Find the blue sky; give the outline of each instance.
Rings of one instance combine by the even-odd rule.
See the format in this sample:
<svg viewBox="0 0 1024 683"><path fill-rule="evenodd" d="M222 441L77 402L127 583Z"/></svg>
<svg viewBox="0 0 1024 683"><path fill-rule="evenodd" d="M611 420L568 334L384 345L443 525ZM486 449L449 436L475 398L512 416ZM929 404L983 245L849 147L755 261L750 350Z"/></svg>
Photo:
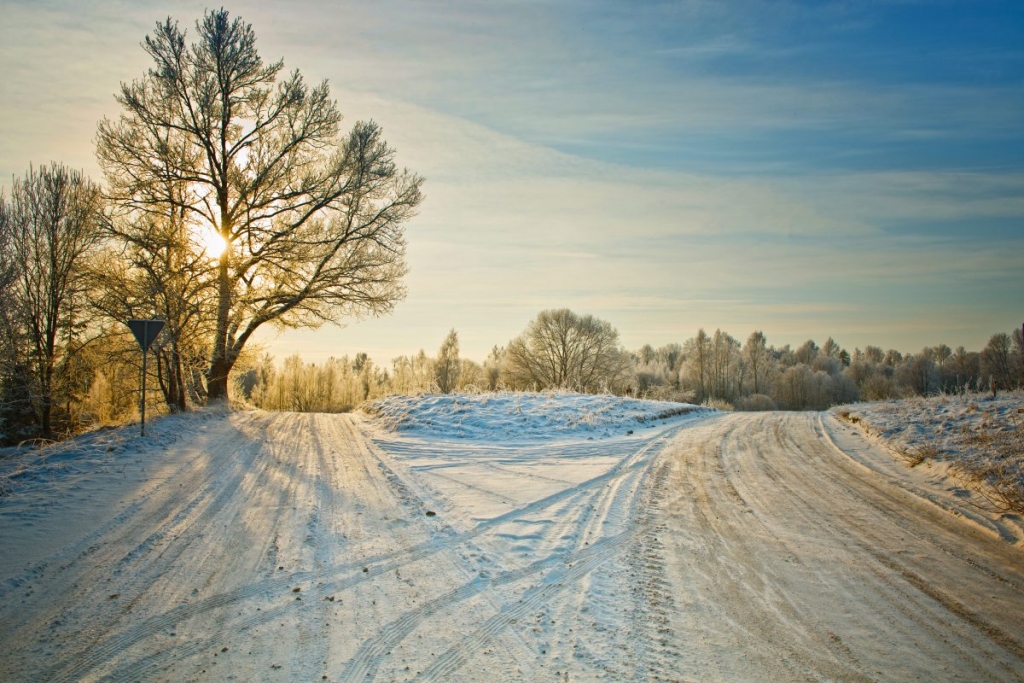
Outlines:
<svg viewBox="0 0 1024 683"><path fill-rule="evenodd" d="M1011 330L1024 319L1024 4L1017 2L613 2L604 0L548 2L442 1L238 2L225 6L254 25L262 55L298 69L311 81L327 78L347 120L376 119L405 165L427 177L422 213L409 226L409 295L392 317L261 338L277 357L296 351L311 359L365 350L381 363L422 348L434 353L449 328L458 329L464 356L482 359L493 344L505 344L542 308L567 307L610 320L628 348L686 341L699 327L724 329L742 339L758 328L776 345L832 336L847 348L871 344L911 351L939 342L978 349L993 332ZM1 2L0 56L6 72L0 83L0 178L5 186L32 163L60 160L100 177L91 152L97 120L118 113L112 97L120 82L140 77L148 65L139 44L156 21L169 15L190 27L206 6L196 2Z"/></svg>

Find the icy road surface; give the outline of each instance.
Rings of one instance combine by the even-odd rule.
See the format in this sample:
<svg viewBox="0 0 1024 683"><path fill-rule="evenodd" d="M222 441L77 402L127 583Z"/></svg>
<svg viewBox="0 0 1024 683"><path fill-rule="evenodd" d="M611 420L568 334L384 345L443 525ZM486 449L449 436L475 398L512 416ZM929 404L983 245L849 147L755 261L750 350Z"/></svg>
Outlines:
<svg viewBox="0 0 1024 683"><path fill-rule="evenodd" d="M34 516L25 516L17 491L0 502L0 548L27 548L25 536L69 534L62 549L0 578L0 681L557 681L1024 680L1024 552L998 535L953 514L863 465L877 448L830 418L815 414L685 414L642 423L587 419L591 427L548 439L534 433L517 444L513 433L394 431L359 416L255 413L232 414L205 421L153 451L145 469L111 470L112 484L32 490ZM72 516L106 508L106 521L84 537ZM102 490L106 507L83 497ZM39 505L48 489L63 495Z"/></svg>

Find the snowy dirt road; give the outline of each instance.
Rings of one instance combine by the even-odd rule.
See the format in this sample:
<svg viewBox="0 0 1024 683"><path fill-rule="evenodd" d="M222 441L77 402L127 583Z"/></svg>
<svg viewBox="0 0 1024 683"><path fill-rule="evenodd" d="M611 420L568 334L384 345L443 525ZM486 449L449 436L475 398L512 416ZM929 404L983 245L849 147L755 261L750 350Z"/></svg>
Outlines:
<svg viewBox="0 0 1024 683"><path fill-rule="evenodd" d="M317 681L553 681L1024 680L1024 553L884 480L840 452L855 436L816 414L689 414L649 422L627 433L513 443L506 439L434 439L386 432L357 416L253 413L231 414L176 442L174 466L126 497L99 529L0 583L0 681ZM15 545L17 529L0 530ZM47 512L59 521L60 500Z"/></svg>
<svg viewBox="0 0 1024 683"><path fill-rule="evenodd" d="M673 672L679 680L1024 681L1024 554L1003 539L886 480L845 454L847 450L871 451L862 437L831 419L808 413L733 414L707 421L681 434L664 455L669 472L659 485L657 556L665 559L660 574L672 605L666 612L666 628L681 651Z"/></svg>

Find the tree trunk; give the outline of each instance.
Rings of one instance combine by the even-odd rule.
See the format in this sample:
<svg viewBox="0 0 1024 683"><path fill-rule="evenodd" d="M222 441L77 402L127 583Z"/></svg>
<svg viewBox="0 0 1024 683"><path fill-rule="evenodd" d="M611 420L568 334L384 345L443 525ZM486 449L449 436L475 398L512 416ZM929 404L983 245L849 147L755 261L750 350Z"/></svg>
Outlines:
<svg viewBox="0 0 1024 683"><path fill-rule="evenodd" d="M54 434L52 424L53 402L53 377L54 373L52 362L54 351L50 348L46 350L47 356L40 373L39 415L41 436L46 439L52 439Z"/></svg>
<svg viewBox="0 0 1024 683"><path fill-rule="evenodd" d="M228 335L229 315L231 304L231 287L229 276L230 242L220 257L218 267L218 306L214 345L207 381L208 401L213 402L228 400L228 375L231 369L232 363L228 356Z"/></svg>
<svg viewBox="0 0 1024 683"><path fill-rule="evenodd" d="M208 402L226 401L229 399L228 392L228 375L231 369L224 356L214 360L211 364L207 384Z"/></svg>
<svg viewBox="0 0 1024 683"><path fill-rule="evenodd" d="M166 404L172 413L183 412L187 410L187 405L185 391L185 380L181 360L181 356L177 348L177 343L173 341L165 354L163 349L157 354L158 364L158 378ZM163 376L162 368L166 368L166 380Z"/></svg>
<svg viewBox="0 0 1024 683"><path fill-rule="evenodd" d="M51 439L53 436L52 421L52 408L49 396L43 396L41 399L40 431L41 435L44 439Z"/></svg>

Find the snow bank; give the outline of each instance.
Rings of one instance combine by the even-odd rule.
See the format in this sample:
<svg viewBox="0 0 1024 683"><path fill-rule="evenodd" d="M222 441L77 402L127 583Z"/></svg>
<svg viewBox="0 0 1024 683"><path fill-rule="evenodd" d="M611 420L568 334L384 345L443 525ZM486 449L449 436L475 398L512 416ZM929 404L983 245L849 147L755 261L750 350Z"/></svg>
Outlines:
<svg viewBox="0 0 1024 683"><path fill-rule="evenodd" d="M912 466L925 462L946 464L964 480L985 484L980 490L997 507L1007 511L1024 512L1024 392L1002 392L995 398L984 394L950 395L856 404L831 408L831 413L879 439Z"/></svg>
<svg viewBox="0 0 1024 683"><path fill-rule="evenodd" d="M156 450L166 450L183 435L193 433L211 420L223 418L229 411L225 408L212 408L174 415L157 416L146 423L147 437L140 437L140 428L137 423L118 427L106 427L82 434L66 441L0 448L0 498L32 489L54 485L58 477L65 480L97 474L122 473L125 468Z"/></svg>
<svg viewBox="0 0 1024 683"><path fill-rule="evenodd" d="M392 396L370 403L364 409L372 418L372 422L387 430L421 438L485 440L489 442L586 438L601 438L624 434L642 424L705 409L689 404L635 399L604 395L593 395L558 392L533 393L498 392L479 394Z"/></svg>
<svg viewBox="0 0 1024 683"><path fill-rule="evenodd" d="M162 416L146 422L146 437L140 437L138 424L115 428L104 428L58 443L0 449L0 549L0 582L73 542L100 534L146 496L197 456L196 449L182 446L225 420L226 409L206 409L185 414Z"/></svg>

